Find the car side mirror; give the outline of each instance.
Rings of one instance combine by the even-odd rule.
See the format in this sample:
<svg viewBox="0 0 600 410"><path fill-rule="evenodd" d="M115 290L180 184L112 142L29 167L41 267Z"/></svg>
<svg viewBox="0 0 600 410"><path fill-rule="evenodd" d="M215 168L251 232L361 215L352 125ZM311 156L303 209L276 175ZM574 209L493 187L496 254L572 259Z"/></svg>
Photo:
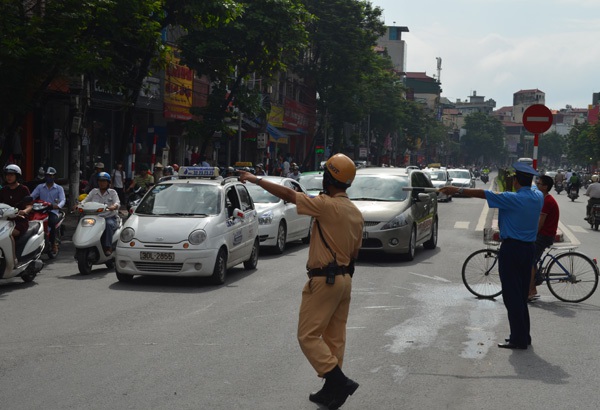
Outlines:
<svg viewBox="0 0 600 410"><path fill-rule="evenodd" d="M245 217L245 216L244 212L239 209L240 208L235 208L233 212L233 216L234 218L238 218L243 220Z"/></svg>
<svg viewBox="0 0 600 410"><path fill-rule="evenodd" d="M418 201L422 202L426 202L430 200L430 195L426 193L419 193L417 196Z"/></svg>

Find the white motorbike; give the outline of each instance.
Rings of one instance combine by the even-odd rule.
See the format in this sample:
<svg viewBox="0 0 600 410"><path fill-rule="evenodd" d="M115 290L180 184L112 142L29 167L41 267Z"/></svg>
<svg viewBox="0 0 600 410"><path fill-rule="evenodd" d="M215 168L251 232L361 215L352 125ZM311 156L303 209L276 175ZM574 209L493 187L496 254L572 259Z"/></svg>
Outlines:
<svg viewBox="0 0 600 410"><path fill-rule="evenodd" d="M7 279L15 277L20 277L25 282L31 282L41 270L44 265L40 258L43 252L45 244L44 229L43 224L37 221L29 222L29 228L25 234L21 235L15 239L16 252L13 252L13 241L11 238L15 223L11 219L17 216L19 209L0 202L0 279ZM16 253L17 260L13 259Z"/></svg>
<svg viewBox="0 0 600 410"><path fill-rule="evenodd" d="M98 214L107 211L107 205L95 201L77 205L77 210L81 215L72 239L76 249L75 258L77 261L79 272L83 275L91 274L93 265L99 265L104 264L110 269L114 267L114 253L107 256L104 251L101 240L106 224L105 219ZM112 243L113 252L116 248L116 244L122 229L122 219L117 214L117 228L113 234Z"/></svg>

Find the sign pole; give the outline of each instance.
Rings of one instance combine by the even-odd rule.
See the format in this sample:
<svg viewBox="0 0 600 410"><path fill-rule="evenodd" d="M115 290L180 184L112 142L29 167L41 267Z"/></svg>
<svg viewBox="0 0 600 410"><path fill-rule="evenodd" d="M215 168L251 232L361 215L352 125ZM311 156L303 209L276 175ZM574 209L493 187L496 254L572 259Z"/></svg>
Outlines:
<svg viewBox="0 0 600 410"><path fill-rule="evenodd" d="M538 152L539 134L535 132L534 137L533 157L533 167L536 171L537 169L537 164Z"/></svg>

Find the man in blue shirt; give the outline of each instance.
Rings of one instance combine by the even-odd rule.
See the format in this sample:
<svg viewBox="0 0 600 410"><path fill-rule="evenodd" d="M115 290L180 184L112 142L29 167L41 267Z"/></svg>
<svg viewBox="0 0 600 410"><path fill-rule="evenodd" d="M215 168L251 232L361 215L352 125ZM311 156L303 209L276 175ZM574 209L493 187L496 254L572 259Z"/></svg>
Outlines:
<svg viewBox="0 0 600 410"><path fill-rule="evenodd" d="M497 347L512 349L526 349L531 343L529 314L527 303L532 266L535 262L535 243L537 235L539 217L544 201L543 194L537 190L532 190L533 177L540 174L529 165L517 162L513 166L515 170L515 177L513 182L516 192L508 192L496 193L488 190L447 187L440 188L440 192L449 195L461 194L465 196L486 199L490 208L498 208L498 221L502 242L498 256L499 270L502 287L503 300L507 310L510 327L510 336L503 343L499 343Z"/></svg>
<svg viewBox="0 0 600 410"><path fill-rule="evenodd" d="M33 200L38 199L51 203L53 209L48 214L49 237L49 241L52 247L52 253L58 253L58 245L56 242L56 225L59 219L59 214L58 209L64 207L66 200L63 187L54 182L56 171L53 167L48 167L45 173L45 183L38 185L33 191L31 195Z"/></svg>

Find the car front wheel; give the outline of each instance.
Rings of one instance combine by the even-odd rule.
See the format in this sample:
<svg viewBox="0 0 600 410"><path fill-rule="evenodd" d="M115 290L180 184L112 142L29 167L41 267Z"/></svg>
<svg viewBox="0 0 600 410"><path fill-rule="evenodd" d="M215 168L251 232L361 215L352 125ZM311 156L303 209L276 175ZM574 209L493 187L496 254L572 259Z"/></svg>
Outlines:
<svg viewBox="0 0 600 410"><path fill-rule="evenodd" d="M437 247L438 233L438 222L437 218L434 218L433 225L432 223L431 235L429 240L423 243L423 247L426 249L434 249Z"/></svg>
<svg viewBox="0 0 600 410"><path fill-rule="evenodd" d="M285 250L286 242L287 231L285 223L282 221L279 225L277 235L277 240L275 248L276 253L278 254L282 254Z"/></svg>
<svg viewBox="0 0 600 410"><path fill-rule="evenodd" d="M248 270L256 269L258 261L259 245L259 240L260 239L256 238L253 245L252 251L250 257L247 261L244 261L244 267L247 271Z"/></svg>
<svg viewBox="0 0 600 410"><path fill-rule="evenodd" d="M410 261L414 260L415 255L416 241L416 231L414 225L411 230L411 232L408 247L408 251L404 254L403 255L403 259Z"/></svg>
<svg viewBox="0 0 600 410"><path fill-rule="evenodd" d="M225 283L226 276L226 272L227 256L225 248L221 248L217 256L212 276L211 277L211 282L216 285L221 285Z"/></svg>

